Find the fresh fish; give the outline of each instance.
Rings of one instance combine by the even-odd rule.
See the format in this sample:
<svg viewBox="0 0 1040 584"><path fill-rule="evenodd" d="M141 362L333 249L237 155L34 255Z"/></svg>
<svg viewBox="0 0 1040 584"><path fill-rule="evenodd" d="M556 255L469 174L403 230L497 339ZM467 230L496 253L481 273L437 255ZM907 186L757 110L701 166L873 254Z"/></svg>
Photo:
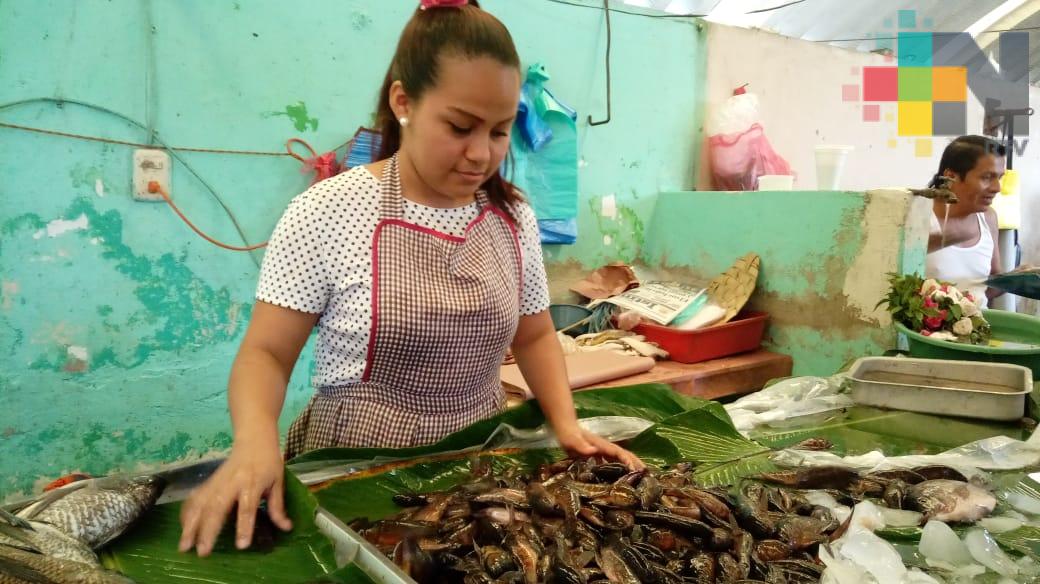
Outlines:
<svg viewBox="0 0 1040 584"><path fill-rule="evenodd" d="M911 487L906 499L909 507L925 514L924 522L933 519L946 522L973 522L990 514L996 505L996 498L986 490L967 482L943 479L925 481Z"/></svg>
<svg viewBox="0 0 1040 584"><path fill-rule="evenodd" d="M6 546L0 546L0 584L133 584L133 580L112 571L106 570L98 566L92 566L79 562L59 559L54 557L24 551Z"/></svg>
<svg viewBox="0 0 1040 584"><path fill-rule="evenodd" d="M420 547L415 539L409 537L403 539L395 546L392 556L394 563L419 584L433 582L436 576L436 564L431 555Z"/></svg>
<svg viewBox="0 0 1040 584"><path fill-rule="evenodd" d="M754 478L766 482L802 489L846 489L855 481L861 477L857 472L849 468L838 466L819 466L761 474Z"/></svg>
<svg viewBox="0 0 1040 584"><path fill-rule="evenodd" d="M50 525L45 523L32 521L24 523L25 527L13 526L0 532L0 544L26 551L41 554L63 560L79 562L95 566L99 565L98 557L92 549L85 544Z"/></svg>
<svg viewBox="0 0 1040 584"><path fill-rule="evenodd" d="M83 481L81 486L61 491L52 491L16 514L23 519L49 524L93 549L98 549L120 535L154 505L165 486L165 481L155 475L131 478L110 477L91 481Z"/></svg>

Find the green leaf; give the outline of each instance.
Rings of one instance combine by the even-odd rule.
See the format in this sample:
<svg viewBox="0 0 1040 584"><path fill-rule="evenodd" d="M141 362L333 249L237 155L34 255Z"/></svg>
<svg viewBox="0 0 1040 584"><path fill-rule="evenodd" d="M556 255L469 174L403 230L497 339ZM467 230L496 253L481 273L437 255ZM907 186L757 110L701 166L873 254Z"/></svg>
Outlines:
<svg viewBox="0 0 1040 584"><path fill-rule="evenodd" d="M177 549L181 529L179 519L180 503L155 506L136 526L100 554L104 567L119 571L136 581L150 584L203 582L209 584L231 584L244 582L295 583L324 576L336 570L333 543L317 529L314 519L317 503L316 498L288 471L285 480L285 499L287 511L294 525L292 532L284 533L272 526L275 544L268 550L253 549L241 551L234 547L234 521L229 521L219 536L211 556L202 559L193 553L180 554Z"/></svg>
<svg viewBox="0 0 1040 584"><path fill-rule="evenodd" d="M376 448L331 448L315 450L301 455L290 461L290 465L328 461L346 462L353 461L367 461L377 458L407 459L481 446L501 424L509 424L516 428L531 429L543 424L545 419L535 401L529 400L515 408L511 408L497 415L469 426L448 436L436 443L420 447L398 449ZM573 398L579 417L612 416L632 416L656 422L689 409L713 403L679 394L665 384L648 384L625 387L584 390L573 393Z"/></svg>
<svg viewBox="0 0 1040 584"><path fill-rule="evenodd" d="M1030 557L1035 560L1040 561L1040 528L1032 526L1023 526L1014 530L994 535L994 539L1004 548Z"/></svg>

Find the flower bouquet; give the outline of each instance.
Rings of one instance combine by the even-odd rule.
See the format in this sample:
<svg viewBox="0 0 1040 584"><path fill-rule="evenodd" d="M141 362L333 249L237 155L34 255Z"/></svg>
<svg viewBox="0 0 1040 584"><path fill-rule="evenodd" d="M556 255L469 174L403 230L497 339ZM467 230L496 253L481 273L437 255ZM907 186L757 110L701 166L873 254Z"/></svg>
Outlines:
<svg viewBox="0 0 1040 584"><path fill-rule="evenodd" d="M990 325L983 316L975 297L970 293L962 292L951 284L923 278L916 274L892 274L889 279L891 289L887 296L878 303L879 307L886 304L894 320L912 330L930 338L978 345L988 343L991 335Z"/></svg>

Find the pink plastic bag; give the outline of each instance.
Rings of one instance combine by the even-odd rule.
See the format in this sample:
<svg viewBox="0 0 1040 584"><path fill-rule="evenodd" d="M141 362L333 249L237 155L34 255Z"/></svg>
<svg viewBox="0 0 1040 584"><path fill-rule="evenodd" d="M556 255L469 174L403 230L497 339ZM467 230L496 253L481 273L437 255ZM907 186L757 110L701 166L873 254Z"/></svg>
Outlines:
<svg viewBox="0 0 1040 584"><path fill-rule="evenodd" d="M713 135L709 137L708 144L714 188L718 190L756 190L758 186L758 177L762 175L792 175L790 166L781 156L774 151L760 124L754 122L747 131Z"/></svg>

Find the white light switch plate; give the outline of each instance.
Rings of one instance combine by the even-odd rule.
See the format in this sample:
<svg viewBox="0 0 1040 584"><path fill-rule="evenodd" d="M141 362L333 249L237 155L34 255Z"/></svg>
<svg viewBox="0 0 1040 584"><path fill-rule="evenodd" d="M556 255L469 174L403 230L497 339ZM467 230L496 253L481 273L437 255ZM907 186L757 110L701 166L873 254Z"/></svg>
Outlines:
<svg viewBox="0 0 1040 584"><path fill-rule="evenodd" d="M159 193L148 193L148 184L152 181L157 181L167 193L173 198L170 190L171 162L169 154L163 150L151 149L136 149L133 155L133 196L136 201L164 201Z"/></svg>

